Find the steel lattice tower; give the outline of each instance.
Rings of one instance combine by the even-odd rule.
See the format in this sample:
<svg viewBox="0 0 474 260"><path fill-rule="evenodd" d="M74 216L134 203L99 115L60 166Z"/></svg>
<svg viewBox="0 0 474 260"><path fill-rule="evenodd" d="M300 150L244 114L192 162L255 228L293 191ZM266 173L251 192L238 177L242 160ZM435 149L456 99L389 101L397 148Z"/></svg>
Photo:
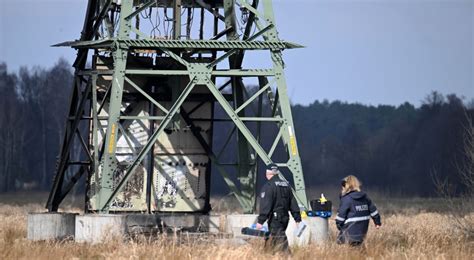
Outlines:
<svg viewBox="0 0 474 260"><path fill-rule="evenodd" d="M301 162L298 151L284 71L282 50L302 47L279 39L276 27L271 0L89 0L80 40L62 43L56 46L69 46L77 49L77 58L74 64L75 77L65 134L47 207L49 211L57 211L60 204L81 177L86 176L86 212L206 212L210 210L209 202L211 169L222 176L246 213L255 211L257 170L259 164L277 163L286 177L291 175L295 194L301 206L308 208ZM265 54L269 68L244 69L246 59L256 52ZM270 124L277 129L270 145L263 145L263 129ZM222 153L229 152L236 160L231 163L222 163ZM275 161L275 153L279 146L287 156L281 161ZM226 136L220 144L213 143L213 137L218 133ZM247 82L252 80L259 86L253 89ZM221 116L214 112L221 108ZM228 126L217 127L225 122Z"/></svg>

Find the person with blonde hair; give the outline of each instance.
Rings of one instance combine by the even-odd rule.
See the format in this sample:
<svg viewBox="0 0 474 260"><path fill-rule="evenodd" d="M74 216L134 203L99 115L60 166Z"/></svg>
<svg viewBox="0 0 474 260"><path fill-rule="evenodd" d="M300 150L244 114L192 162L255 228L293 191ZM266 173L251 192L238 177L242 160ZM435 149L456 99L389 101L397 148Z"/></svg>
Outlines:
<svg viewBox="0 0 474 260"><path fill-rule="evenodd" d="M353 246L357 246L363 243L368 230L369 222L371 218L374 222L377 229L381 226L381 218L375 205L365 193L361 191L361 183L355 176L350 175L342 179L341 184L342 185L340 199L340 204L336 218L336 226L340 232L336 241L341 244L347 243Z"/></svg>

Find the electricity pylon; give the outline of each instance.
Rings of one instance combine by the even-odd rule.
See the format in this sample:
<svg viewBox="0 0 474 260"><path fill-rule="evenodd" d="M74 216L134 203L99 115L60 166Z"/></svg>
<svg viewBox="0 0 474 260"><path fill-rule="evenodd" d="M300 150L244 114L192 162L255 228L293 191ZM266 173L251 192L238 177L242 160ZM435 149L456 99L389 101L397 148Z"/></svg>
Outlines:
<svg viewBox="0 0 474 260"><path fill-rule="evenodd" d="M259 163L265 164L276 163L282 170L282 177L289 176L293 179L294 192L301 207L308 208L301 162L299 155L284 72L282 50L302 47L296 44L280 40L277 32L271 0L222 0L218 1L198 0L89 0L81 40L62 43L55 46L69 46L77 49L77 58L74 64L75 78L64 139L60 153L53 185L47 204L48 211L57 211L61 202L81 177L86 176L86 212L206 212L210 210L209 202L211 170L220 174L246 213L255 212L257 172ZM246 60L259 61L266 59L269 66L265 68L245 68ZM283 160L278 161L275 155L278 148L285 156ZM226 136L221 143L212 143L216 135ZM263 137L274 133L269 144L264 144ZM266 54L265 58L251 58L254 53ZM234 157L230 163L222 162L222 157ZM257 87L252 89L252 80Z"/></svg>

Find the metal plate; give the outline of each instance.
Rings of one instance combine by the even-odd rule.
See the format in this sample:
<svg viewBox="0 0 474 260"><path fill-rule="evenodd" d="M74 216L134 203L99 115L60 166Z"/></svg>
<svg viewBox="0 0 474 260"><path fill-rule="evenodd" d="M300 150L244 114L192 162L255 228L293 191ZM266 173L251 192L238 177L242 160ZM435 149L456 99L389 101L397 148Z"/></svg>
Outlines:
<svg viewBox="0 0 474 260"><path fill-rule="evenodd" d="M188 126L181 118L177 117L160 136L154 146L153 155L154 159L152 173L147 172L150 156L146 156L144 161L133 174L124 188L110 205L110 211L142 212L147 211L147 186L151 185L150 203L152 211L169 212L193 212L204 211L209 198L209 189L206 185L207 176L210 172L209 165L209 157ZM146 144L151 134L150 120L122 120L119 128L116 146L116 161L118 166L113 178L114 187L116 187L125 174L128 167L134 160ZM124 101L121 110L124 115L144 117L149 116L149 101ZM98 172L89 178L89 211L100 210L96 207L97 193L99 180L101 176L100 166ZM209 102L202 105L193 113L192 117L201 118L212 118L213 104ZM195 122L195 126L200 129L204 140L209 143L212 136L212 124L208 121ZM105 93L112 76L99 76L97 84L97 93ZM178 89L175 95L179 95L179 89L184 87L189 80L185 77L167 81L170 87ZM99 69L108 70L111 66L111 58L98 57L95 64ZM97 135L99 145L105 138L105 133L107 129L107 120L101 120ZM183 104L182 109L190 111L201 103L194 101L188 101ZM102 110L99 114L99 118L108 118L109 103L105 103ZM130 78L139 86L145 88L146 77ZM124 85L124 95L138 92L128 84ZM196 94L202 94L208 91L206 87L198 86L192 92ZM162 105L168 109L172 106L171 102L160 101ZM163 116L164 112L157 109L154 116ZM155 120L154 125L154 132L159 126L161 121ZM151 184L147 182L148 174L152 174ZM130 62L130 67L136 67ZM147 61L142 59L142 63Z"/></svg>

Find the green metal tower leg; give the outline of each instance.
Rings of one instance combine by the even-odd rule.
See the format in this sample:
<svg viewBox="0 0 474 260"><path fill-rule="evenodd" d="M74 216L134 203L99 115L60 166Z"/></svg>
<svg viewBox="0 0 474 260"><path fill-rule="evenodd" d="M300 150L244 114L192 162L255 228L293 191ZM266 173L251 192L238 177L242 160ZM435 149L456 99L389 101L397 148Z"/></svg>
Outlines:
<svg viewBox="0 0 474 260"><path fill-rule="evenodd" d="M281 58L281 52L276 51L272 53L272 57L274 60L274 65L277 81L277 86L280 97L280 104L282 115L284 119L283 123L281 124L282 138L289 154L289 161L287 162L287 166L293 176L296 196L298 197L298 201L305 203L304 207L308 208L307 198L306 193L301 161L298 150L294 126L292 118L291 107L287 93L286 82L284 77L283 66Z"/></svg>
<svg viewBox="0 0 474 260"><path fill-rule="evenodd" d="M237 132L237 142L238 150L237 163L238 179L240 183L240 187L242 192L242 197L247 201L247 205L254 205L255 203L256 168L251 166L251 158L252 156L248 142L241 132ZM235 7L235 0L224 0L224 12L226 28L233 28L227 32L227 40L231 41L240 39L236 31L237 25ZM244 99L243 95L244 87L241 77L231 77L234 110L236 109L244 103ZM241 69L239 64L237 64L239 53L229 57L229 65L230 69ZM255 209L253 206L250 208L245 208L243 213L253 213ZM243 110L238 113L238 117L245 117L245 111Z"/></svg>
<svg viewBox="0 0 474 260"><path fill-rule="evenodd" d="M284 63L282 58L282 54L280 50L272 50L271 53L279 97L279 101L282 115L284 119L283 123L280 125L282 134L282 139L288 151L289 159L287 163L287 167L292 174L295 188L295 194L299 202L305 205L299 205L309 208L305 189L305 185L301 161L298 150L290 102L287 92L287 87L284 72ZM267 22L275 25L275 22L273 10L272 0L263 0L264 8L264 15ZM276 26L273 26L265 35L267 40L274 41L279 40Z"/></svg>
<svg viewBox="0 0 474 260"><path fill-rule="evenodd" d="M117 139L119 128L118 123L119 125L120 112L122 101L122 95L124 86L124 82L127 50L118 49L114 54L114 61L115 69L112 81L112 85L108 115L109 116L108 121L103 158L101 167L102 169L100 181L99 202L98 204L101 209L113 192L114 187L113 183L114 169L119 165L115 156Z"/></svg>
<svg viewBox="0 0 474 260"><path fill-rule="evenodd" d="M125 75L128 51L129 50L117 44L116 49L113 53L114 67L109 105L107 130L106 134L105 145L103 153L103 159L100 166L102 171L100 181L100 187L98 199L98 208L103 209L108 200L113 193L114 189L114 172L118 165L116 154L116 147L118 136L120 116L122 105L122 99L125 81ZM129 37L131 22L130 20L125 19L132 11L133 7L132 0L123 0L121 9L120 26L118 34L118 39L125 39Z"/></svg>

